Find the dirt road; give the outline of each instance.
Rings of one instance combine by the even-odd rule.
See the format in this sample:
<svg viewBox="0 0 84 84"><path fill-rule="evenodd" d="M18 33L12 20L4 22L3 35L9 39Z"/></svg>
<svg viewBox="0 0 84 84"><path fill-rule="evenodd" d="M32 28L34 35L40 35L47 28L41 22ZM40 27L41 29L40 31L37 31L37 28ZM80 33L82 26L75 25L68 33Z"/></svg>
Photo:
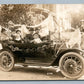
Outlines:
<svg viewBox="0 0 84 84"><path fill-rule="evenodd" d="M4 72L0 70L0 80L70 80L68 79L61 74L60 72L56 72L56 70L52 68L46 68L48 69L44 68L32 67L26 67L26 68L18 66L15 66L14 70L10 72ZM84 79L84 77L81 77L80 80L83 79Z"/></svg>

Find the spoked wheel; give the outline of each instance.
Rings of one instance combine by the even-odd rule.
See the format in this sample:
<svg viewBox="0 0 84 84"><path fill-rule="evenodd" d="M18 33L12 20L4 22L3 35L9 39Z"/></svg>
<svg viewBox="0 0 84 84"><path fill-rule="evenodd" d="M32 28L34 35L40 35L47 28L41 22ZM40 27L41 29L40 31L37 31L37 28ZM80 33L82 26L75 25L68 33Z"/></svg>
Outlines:
<svg viewBox="0 0 84 84"><path fill-rule="evenodd" d="M13 69L14 65L14 57L12 53L8 51L1 51L0 54L0 66L1 70L5 71L9 71Z"/></svg>
<svg viewBox="0 0 84 84"><path fill-rule="evenodd" d="M69 52L69 53L64 54L61 58L59 62L59 66L62 74L67 77L71 79L76 79L80 77L84 74L84 58L77 53L73 52Z"/></svg>

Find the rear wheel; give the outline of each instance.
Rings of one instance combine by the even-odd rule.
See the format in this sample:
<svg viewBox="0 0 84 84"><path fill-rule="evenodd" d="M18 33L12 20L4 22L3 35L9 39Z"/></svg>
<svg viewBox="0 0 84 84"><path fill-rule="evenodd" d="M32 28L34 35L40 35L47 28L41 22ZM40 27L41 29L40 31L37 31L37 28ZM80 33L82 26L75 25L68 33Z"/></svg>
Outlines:
<svg viewBox="0 0 84 84"><path fill-rule="evenodd" d="M69 53L64 54L61 58L59 62L59 66L62 74L67 77L71 79L77 79L83 75L84 73L84 58L77 53L73 52L69 52Z"/></svg>
<svg viewBox="0 0 84 84"><path fill-rule="evenodd" d="M4 50L0 52L0 66L1 70L5 71L9 71L13 69L14 65L14 56L13 55L10 51Z"/></svg>

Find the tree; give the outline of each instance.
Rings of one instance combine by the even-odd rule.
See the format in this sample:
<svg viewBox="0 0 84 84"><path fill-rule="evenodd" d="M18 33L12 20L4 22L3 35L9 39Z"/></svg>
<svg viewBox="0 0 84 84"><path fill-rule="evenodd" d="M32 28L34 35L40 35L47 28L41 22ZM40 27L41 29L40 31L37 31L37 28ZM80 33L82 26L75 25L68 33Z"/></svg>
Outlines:
<svg viewBox="0 0 84 84"><path fill-rule="evenodd" d="M21 5L23 4L15 5L16 4L12 5L8 4L9 5L2 5L0 13L0 25L7 27L5 26L7 26L9 21L11 20L13 23L18 24L23 24L23 23L27 24L27 18L28 20L27 16L27 12L31 9L30 8L36 5L31 4L25 5L26 4Z"/></svg>

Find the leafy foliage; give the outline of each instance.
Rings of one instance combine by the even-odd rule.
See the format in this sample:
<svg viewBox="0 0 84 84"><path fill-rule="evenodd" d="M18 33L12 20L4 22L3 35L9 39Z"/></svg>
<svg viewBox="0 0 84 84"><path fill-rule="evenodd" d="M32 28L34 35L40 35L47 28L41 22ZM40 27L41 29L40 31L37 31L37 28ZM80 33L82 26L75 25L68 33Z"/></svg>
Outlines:
<svg viewBox="0 0 84 84"><path fill-rule="evenodd" d="M21 5L23 4L15 5L16 4L12 5L8 4L9 5L5 4L7 5L2 5L1 9L0 13L1 11L0 16L0 25L5 26L7 26L9 21L11 21L15 23L16 24L23 24L23 23L27 24L27 13L30 8L34 6L35 5L30 4L24 5L25 4Z"/></svg>

